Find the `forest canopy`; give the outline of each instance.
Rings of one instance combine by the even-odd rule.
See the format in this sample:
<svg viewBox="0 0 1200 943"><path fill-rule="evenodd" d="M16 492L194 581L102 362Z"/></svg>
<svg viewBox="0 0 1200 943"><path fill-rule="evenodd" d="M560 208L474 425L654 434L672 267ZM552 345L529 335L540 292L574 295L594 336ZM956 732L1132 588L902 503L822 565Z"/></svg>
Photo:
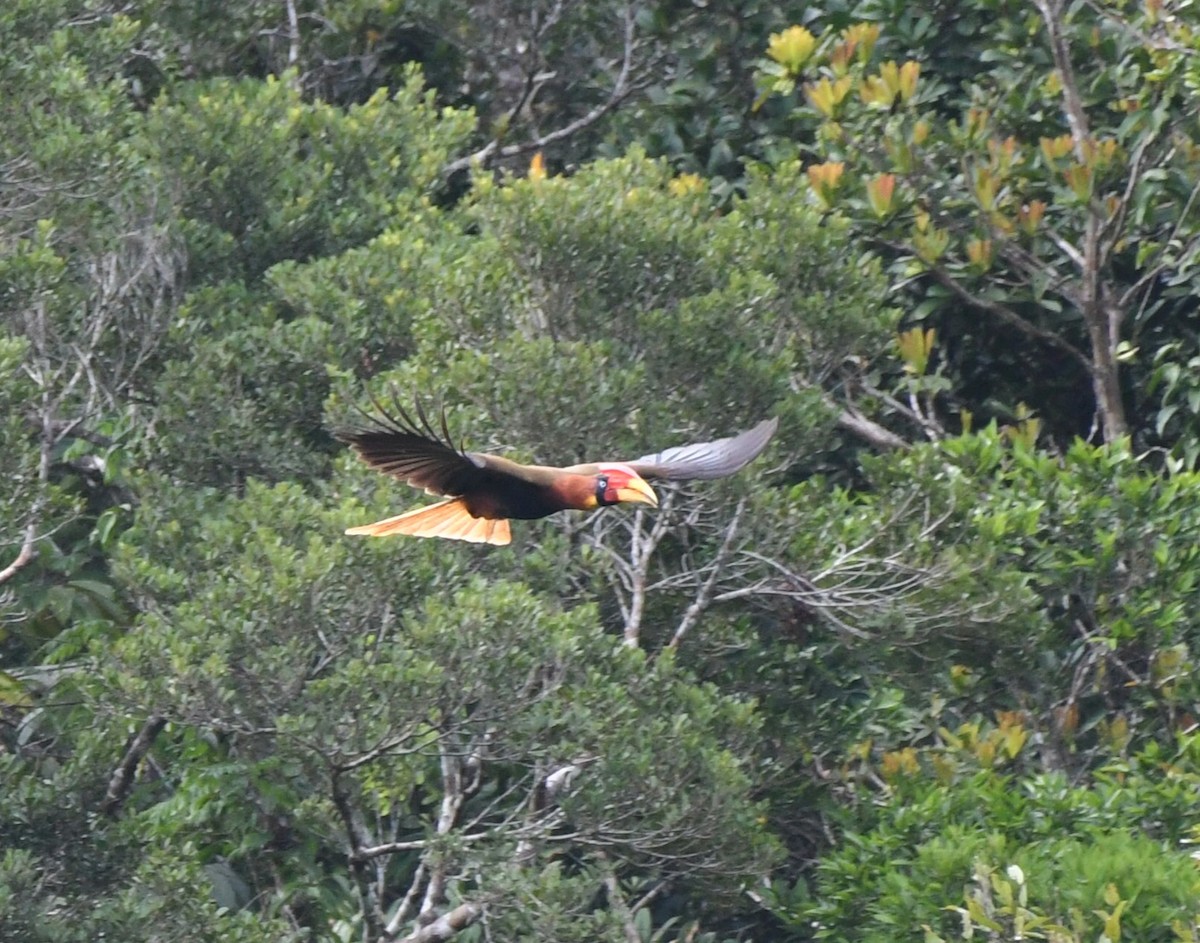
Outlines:
<svg viewBox="0 0 1200 943"><path fill-rule="evenodd" d="M0 14L0 474L0 836L0 938L22 940L700 943L1000 939L1186 941L1200 937L1199 713L1191 650L1200 650L1200 330L1195 302L1200 241L1200 13L1190 0L833 1L801 8L753 2L609 2L10 0ZM345 536L346 527L401 512L421 496L360 463L332 434L377 398L425 408L469 448L551 466L642 455L780 420L766 453L724 480L657 484L659 503L522 521L509 547Z"/></svg>

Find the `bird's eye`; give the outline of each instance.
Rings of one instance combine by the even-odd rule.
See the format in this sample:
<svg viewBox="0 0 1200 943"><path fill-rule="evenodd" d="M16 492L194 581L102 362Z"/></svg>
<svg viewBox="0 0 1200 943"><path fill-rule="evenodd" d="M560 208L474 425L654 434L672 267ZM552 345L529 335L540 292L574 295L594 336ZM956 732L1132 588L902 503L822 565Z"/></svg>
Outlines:
<svg viewBox="0 0 1200 943"><path fill-rule="evenodd" d="M611 503L606 498L609 482L608 476L600 475L596 477L595 499L598 505L605 506Z"/></svg>
<svg viewBox="0 0 1200 943"><path fill-rule="evenodd" d="M608 486L608 480L607 476L599 476L597 479L597 491L603 491L607 490Z"/></svg>

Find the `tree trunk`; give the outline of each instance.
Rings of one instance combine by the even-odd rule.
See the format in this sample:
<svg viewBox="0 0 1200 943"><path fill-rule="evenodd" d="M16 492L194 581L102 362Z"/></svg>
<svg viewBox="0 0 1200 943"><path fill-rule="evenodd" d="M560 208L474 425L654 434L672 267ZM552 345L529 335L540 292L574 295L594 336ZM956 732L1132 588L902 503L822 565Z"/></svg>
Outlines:
<svg viewBox="0 0 1200 943"><path fill-rule="evenodd" d="M1129 434L1128 426L1120 383L1120 366L1117 356L1117 348L1120 341L1121 311L1107 302L1107 294L1098 261L1098 222L1094 217L1090 222L1085 244L1085 264L1080 294L1080 308L1089 334L1092 384L1104 441L1109 444Z"/></svg>
<svg viewBox="0 0 1200 943"><path fill-rule="evenodd" d="M1110 443L1128 435L1128 426L1120 386L1119 365L1115 356L1115 348L1103 343L1101 338L1093 337L1093 360L1092 383L1104 441Z"/></svg>

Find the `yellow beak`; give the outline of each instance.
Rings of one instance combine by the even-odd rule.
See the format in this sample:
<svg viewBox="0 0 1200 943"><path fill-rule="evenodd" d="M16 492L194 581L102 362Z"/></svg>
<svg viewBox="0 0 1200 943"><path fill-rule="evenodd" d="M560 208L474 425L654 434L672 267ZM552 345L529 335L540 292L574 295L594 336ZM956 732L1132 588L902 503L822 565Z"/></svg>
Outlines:
<svg viewBox="0 0 1200 943"><path fill-rule="evenodd" d="M657 496L649 484L641 478L633 478L628 481L627 486L617 489L617 500L622 503L643 503L657 508L659 504Z"/></svg>

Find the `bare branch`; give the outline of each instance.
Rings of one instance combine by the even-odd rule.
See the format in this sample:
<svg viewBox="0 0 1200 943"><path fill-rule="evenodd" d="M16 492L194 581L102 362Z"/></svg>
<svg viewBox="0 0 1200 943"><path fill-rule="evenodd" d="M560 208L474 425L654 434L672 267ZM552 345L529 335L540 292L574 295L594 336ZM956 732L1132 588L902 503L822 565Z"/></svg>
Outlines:
<svg viewBox="0 0 1200 943"><path fill-rule="evenodd" d="M1066 116L1073 134L1076 159L1081 163L1086 163L1085 148L1091 133L1071 62L1070 51L1062 29L1062 21L1066 6L1063 0L1034 0L1045 24L1061 86Z"/></svg>
<svg viewBox="0 0 1200 943"><path fill-rule="evenodd" d="M831 602L831 594L822 590L809 579L793 571L781 563L750 551L743 551L744 554L766 564L783 576L789 586L788 590L772 589L768 583L722 594L716 597L716 601L726 601L740 596L757 595L786 595L802 599L820 610L822 615L841 631L860 639L869 639L871 635L847 624L830 611L834 606ZM884 598L890 598L892 593L883 594Z"/></svg>
<svg viewBox="0 0 1200 943"><path fill-rule="evenodd" d="M16 556L0 573L0 586L12 578L21 570L33 560L38 530L36 523L32 519L26 528L21 546ZM35 505L35 514L38 509Z"/></svg>
<svg viewBox="0 0 1200 943"><path fill-rule="evenodd" d="M596 528L591 538L593 546L608 557L613 565L607 572L623 616L625 645L638 645L642 618L648 594L654 588L648 581L650 568L656 549L675 523L671 513L678 492L674 488L666 490L650 531L646 533L643 527L645 516L639 507L631 518L597 514L591 520ZM612 526L624 526L629 532L629 549L627 558L613 550L602 537Z"/></svg>
<svg viewBox="0 0 1200 943"><path fill-rule="evenodd" d="M661 504L660 509L648 534L643 535L642 523L645 516L640 507L635 514L631 535L629 569L632 586L629 613L624 630L625 645L636 646L639 642L641 623L647 596L647 577L654 552L669 530L670 512L677 492L671 489Z"/></svg>
<svg viewBox="0 0 1200 943"><path fill-rule="evenodd" d="M367 928L375 935L384 925L384 916L376 890L367 873L364 859L361 855L362 848L373 844L343 785L343 774L335 768L330 771L330 787L331 799L345 830L349 847L348 860L361 903L362 911Z"/></svg>
<svg viewBox="0 0 1200 943"><path fill-rule="evenodd" d="M1083 252L1082 252L1064 237L1053 227L1053 226L1048 225L1044 227L1046 233L1051 240L1059 249L1075 266L1082 274L1085 270L1086 260ZM1051 267L1042 262L1038 270L1045 273ZM1033 258L1027 254L1026 258Z"/></svg>
<svg viewBox="0 0 1200 943"><path fill-rule="evenodd" d="M611 910L617 915L621 922L627 943L641 943L641 936L634 920L634 915L620 889L618 878L610 862L604 852L598 855L602 863L604 884Z"/></svg>
<svg viewBox="0 0 1200 943"><path fill-rule="evenodd" d="M484 908L481 904L467 901L433 921L416 929L402 940L401 943L444 943L475 922L482 916Z"/></svg>
<svg viewBox="0 0 1200 943"><path fill-rule="evenodd" d="M16 556L0 573L0 586L9 581L34 559L41 516L47 500L47 489L49 482L52 451L57 443L73 429L73 424L56 433L50 414L53 408L48 393L43 390L42 401L42 414L39 418L41 429L36 493L29 511L21 546Z"/></svg>
<svg viewBox="0 0 1200 943"><path fill-rule="evenodd" d="M349 772L375 761L382 756L403 754L420 752L423 746L427 746L432 740L435 735L427 733L425 739L419 739L419 735L407 730L405 733L391 737L371 749L357 755L353 758L337 765L338 772ZM411 743L411 745L401 749L402 744Z"/></svg>
<svg viewBox="0 0 1200 943"><path fill-rule="evenodd" d="M288 46L287 63L289 68L294 67L299 60L300 50L300 34L298 18L294 0L285 0L289 31L288 36Z"/></svg>
<svg viewBox="0 0 1200 943"><path fill-rule="evenodd" d="M153 712L130 742L121 761L111 776L105 796L100 805L100 811L107 815L115 815L119 812L132 788L136 770L151 747L158 734L166 725L166 718L160 714Z"/></svg>
<svg viewBox="0 0 1200 943"><path fill-rule="evenodd" d="M452 831L464 800L461 757L444 748L440 752L443 795L435 830L437 835L447 835ZM444 899L447 880L447 865L443 860L428 864L429 878L425 893L418 915L418 920L422 922L430 919L435 909Z"/></svg>
<svg viewBox="0 0 1200 943"><path fill-rule="evenodd" d="M373 846L360 848L354 854L355 860L367 860L405 851L422 850L430 846L430 842L426 839L412 839L414 840L388 842ZM457 836L457 840L467 843L479 841L494 836L491 831L462 834Z"/></svg>
<svg viewBox="0 0 1200 943"><path fill-rule="evenodd" d="M423 886L427 872L426 866L424 862L418 865L409 888L401 904L385 928L385 934L388 939L394 937L403 923L410 918L415 908L417 899Z"/></svg>
<svg viewBox="0 0 1200 943"><path fill-rule="evenodd" d="M449 162L442 171L444 177L496 159L507 159L537 152L559 141L569 138L596 123L614 110L639 87L632 77L635 54L639 47L636 37L636 21L632 6L628 6L624 15L624 44L620 69L605 100L580 117L553 131L537 135L528 141L502 146L500 137L495 138L473 153ZM510 118L514 117L536 91L530 84L530 78L517 102L509 112Z"/></svg>
<svg viewBox="0 0 1200 943"><path fill-rule="evenodd" d="M836 421L837 425L873 446L888 451L908 449L911 445L903 439L877 423L869 419L853 406L842 406Z"/></svg>
<svg viewBox="0 0 1200 943"><path fill-rule="evenodd" d="M910 402L907 406L888 393L868 382L861 376L855 380L869 395L878 399L922 430L930 441L937 441L945 437L945 430L937 421L928 417L915 398L915 394L910 394ZM892 436L888 431L879 427L877 431ZM863 423L875 424L861 416ZM906 448L909 443L900 440Z"/></svg>
<svg viewBox="0 0 1200 943"><path fill-rule="evenodd" d="M1112 441L1128 431L1118 374L1119 368L1116 356L1125 309L1106 302L1102 276L1106 255L1102 242L1104 212L1095 203L1088 207L1082 242L1080 270L1079 308L1088 330L1091 352L1090 374L1106 441ZM1063 19L1066 13L1065 0L1035 0L1045 25L1062 90L1063 107L1072 132L1076 159L1086 165L1091 132L1071 60L1070 49L1063 31Z"/></svg>
<svg viewBox="0 0 1200 943"><path fill-rule="evenodd" d="M738 503L721 543L711 564L709 574L700 588L695 598L687 610L668 644L669 648L676 648L685 636L705 612L712 600L714 588L723 571L739 528L747 502L744 496Z"/></svg>

